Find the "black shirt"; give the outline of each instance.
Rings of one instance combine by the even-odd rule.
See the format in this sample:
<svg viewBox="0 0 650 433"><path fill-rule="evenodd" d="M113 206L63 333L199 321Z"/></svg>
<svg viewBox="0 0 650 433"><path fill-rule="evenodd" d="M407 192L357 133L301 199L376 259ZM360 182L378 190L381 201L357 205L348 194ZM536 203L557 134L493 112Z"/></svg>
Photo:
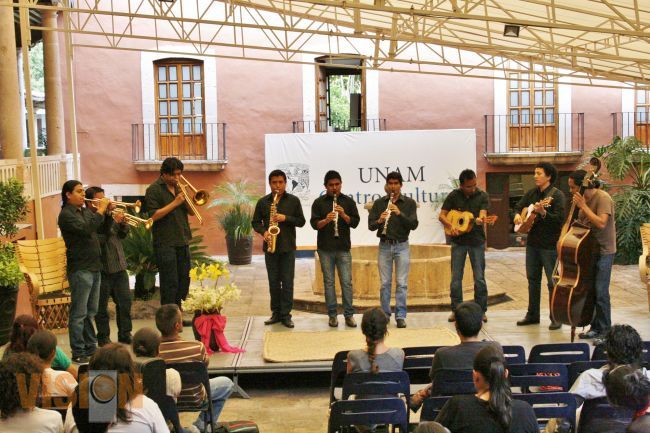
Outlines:
<svg viewBox="0 0 650 433"><path fill-rule="evenodd" d="M489 206L489 198L487 193L477 188L475 192L467 198L461 189L454 189L445 199L442 206L442 210L450 211L451 210L457 210L462 212L469 211L477 218L481 210L488 210ZM478 246L484 243L486 239L484 229L482 225L474 224L471 230L467 233L451 238L452 243L460 245Z"/></svg>
<svg viewBox="0 0 650 433"><path fill-rule="evenodd" d="M165 216L154 223L152 228L153 242L154 246L161 247L180 247L188 245L192 237L189 225L187 205L182 205L177 207ZM149 215L153 215L157 210L163 208L175 199L175 195L170 192L166 184L161 177L147 188L145 195L145 205ZM176 195L180 192L177 186L175 187Z"/></svg>
<svg viewBox="0 0 650 433"><path fill-rule="evenodd" d="M451 369L472 370L474 359L480 350L487 346L496 346L501 352L503 351L500 344L494 341L466 341L454 346L440 347L435 353L429 375L433 382L435 375L439 370L446 369Z"/></svg>
<svg viewBox="0 0 650 433"><path fill-rule="evenodd" d="M457 395L448 400L436 418L436 422L440 423L454 433L539 433L539 429L533 408L526 402L513 399L511 407L512 417L510 427L507 431L502 428L495 416L489 412L488 402L480 399L474 395Z"/></svg>
<svg viewBox="0 0 650 433"><path fill-rule="evenodd" d="M317 247L319 250L332 251L349 251L351 247L350 232L350 228L356 228L360 222L360 218L355 201L348 196L341 194L337 198L337 204L343 208L345 213L350 217L350 224L346 223L344 219L339 216L338 221L338 238L334 237L334 221L327 224L319 230L317 227L319 221L325 219L327 215L333 210L333 196L325 195L319 197L313 202L312 206L310 223L313 229L318 230L317 235Z"/></svg>
<svg viewBox="0 0 650 433"><path fill-rule="evenodd" d="M378 224L377 221L381 215L387 208L390 196L385 196L376 200L371 208L368 219L368 226L371 231L377 230L377 237L402 242L407 241L410 231L416 229L418 225L417 214L417 205L415 201L409 197L400 194L398 198L394 204L400 209L400 215L391 213L388 223L387 234L383 235L383 228L385 223Z"/></svg>
<svg viewBox="0 0 650 433"><path fill-rule="evenodd" d="M102 258L102 271L106 273L111 274L123 271L127 269L126 261L121 239L123 239L129 234L129 225L124 222L117 224L110 215L105 215L104 220L98 231L98 238L100 243Z"/></svg>
<svg viewBox="0 0 650 433"><path fill-rule="evenodd" d="M559 238L564 220L565 212L565 200L564 193L555 187L549 186L544 191L540 191L538 187L528 190L515 206L515 212L520 213L525 208L548 197L553 197L550 206L546 208L546 216L536 215L535 222L527 236L527 245L544 249L555 249Z"/></svg>
<svg viewBox="0 0 650 433"><path fill-rule="evenodd" d="M296 248L296 232L295 228L304 226L306 221L304 217L301 204L299 198L291 194L285 192L280 198L277 207L277 213L282 214L286 216L286 221L277 223L281 231L276 240L276 252L280 253L294 251ZM255 231L263 235L268 230L269 224L270 209L273 201L273 194L268 194L258 200L253 216L252 224ZM265 253L267 249L267 244L265 240L263 246Z"/></svg>
<svg viewBox="0 0 650 433"><path fill-rule="evenodd" d="M95 272L102 270L101 259L101 252L97 232L104 220L104 216L98 213L94 213L85 207L79 208L70 204L66 204L62 209L58 218L58 224L62 234L66 247L67 269L68 274L78 271L83 270Z"/></svg>

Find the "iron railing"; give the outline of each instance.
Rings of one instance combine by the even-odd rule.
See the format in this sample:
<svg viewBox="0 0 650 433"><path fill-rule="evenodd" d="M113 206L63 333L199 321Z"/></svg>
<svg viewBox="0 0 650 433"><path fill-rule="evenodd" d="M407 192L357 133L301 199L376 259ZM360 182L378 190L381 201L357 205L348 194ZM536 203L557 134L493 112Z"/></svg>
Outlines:
<svg viewBox="0 0 650 433"><path fill-rule="evenodd" d="M145 123L143 124L132 124L132 153L133 161L158 161L171 156L184 160L227 161L226 146L226 123L182 124L165 124Z"/></svg>
<svg viewBox="0 0 650 433"><path fill-rule="evenodd" d="M362 129L361 124L361 119L356 119L329 123L331 122L327 120L322 120L318 122L313 120L309 121L293 121L293 133L333 132L367 131L387 131L387 124L386 119L367 119L365 129Z"/></svg>
<svg viewBox="0 0 650 433"><path fill-rule="evenodd" d="M584 152L584 113L558 113L546 115L542 114L496 115L484 115L485 126L484 145L485 154L545 152Z"/></svg>
<svg viewBox="0 0 650 433"><path fill-rule="evenodd" d="M634 136L646 146L646 150L650 151L650 111L640 111L638 112L616 112L612 113L613 127L613 132L612 136L626 137L630 136Z"/></svg>

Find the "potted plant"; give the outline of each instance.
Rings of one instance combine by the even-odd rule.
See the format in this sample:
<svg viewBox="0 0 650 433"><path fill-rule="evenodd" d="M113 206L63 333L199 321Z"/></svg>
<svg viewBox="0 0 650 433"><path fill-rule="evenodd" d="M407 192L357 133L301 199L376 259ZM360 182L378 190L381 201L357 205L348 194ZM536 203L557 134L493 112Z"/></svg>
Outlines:
<svg viewBox="0 0 650 433"><path fill-rule="evenodd" d="M229 263L235 265L243 265L250 264L252 259L253 236L252 219L255 205L260 196L255 192L256 186L245 179L238 182L228 182L218 186L213 191L214 198L209 206L217 209L217 221L225 232Z"/></svg>
<svg viewBox="0 0 650 433"><path fill-rule="evenodd" d="M12 178L5 182L0 182L0 239L0 276L0 345L4 345L8 340L15 314L19 283L24 279L20 270L14 248L14 246L9 240L18 233L17 222L23 220L27 214L27 200L23 195L23 184L17 180Z"/></svg>
<svg viewBox="0 0 650 433"><path fill-rule="evenodd" d="M123 241L123 245L128 271L136 277L134 292L134 298L139 299L146 300L150 299L155 291L155 278L158 271L153 245L153 239L151 231L141 225L136 227L131 228L128 235Z"/></svg>

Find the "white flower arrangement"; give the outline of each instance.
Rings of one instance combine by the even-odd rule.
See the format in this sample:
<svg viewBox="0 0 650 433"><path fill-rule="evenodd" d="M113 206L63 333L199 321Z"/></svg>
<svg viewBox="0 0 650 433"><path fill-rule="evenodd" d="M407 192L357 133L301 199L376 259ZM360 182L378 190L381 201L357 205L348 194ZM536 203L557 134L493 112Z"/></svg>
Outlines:
<svg viewBox="0 0 650 433"><path fill-rule="evenodd" d="M230 275L228 270L223 262L216 262L209 265L204 264L192 268L190 272L190 278L192 282L187 298L182 301L182 307L184 311L191 311L200 312L206 314L220 314L225 302L239 300L241 292L234 283L229 283L225 285L218 285L220 278L230 279Z"/></svg>

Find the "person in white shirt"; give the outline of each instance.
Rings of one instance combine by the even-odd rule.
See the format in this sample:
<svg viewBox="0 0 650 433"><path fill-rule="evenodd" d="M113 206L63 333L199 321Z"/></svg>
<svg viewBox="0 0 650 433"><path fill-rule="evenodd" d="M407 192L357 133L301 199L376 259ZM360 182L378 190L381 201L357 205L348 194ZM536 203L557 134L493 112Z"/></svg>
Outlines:
<svg viewBox="0 0 650 433"><path fill-rule="evenodd" d="M132 341L132 349L134 354L138 357L153 358L158 357L161 339L161 335L158 331L148 327L143 327L134 334ZM182 384L180 374L178 371L172 368L166 368L166 394L171 397L176 401L182 389Z"/></svg>
<svg viewBox="0 0 650 433"><path fill-rule="evenodd" d="M39 357L43 369L42 384L43 384L42 395L45 403L46 397L70 397L74 391L77 385L76 379L68 371L58 371L51 368L52 362L56 354L57 340L55 335L50 330L38 330L29 339L27 345L27 351Z"/></svg>
<svg viewBox="0 0 650 433"><path fill-rule="evenodd" d="M65 433L105 432L112 433L169 433L169 429L159 408L155 402L141 393L141 387L136 381L136 368L130 353L125 346L115 343L110 343L98 349L90 360L89 371L105 370L116 371L119 377L125 374L128 379L127 388L127 400L123 407L118 406L113 420L109 423L90 423L89 418L92 414L91 409L83 406L84 398L77 398L75 406L69 406L64 425ZM88 380L82 380L77 389L78 393L89 392ZM122 383L118 381L118 392Z"/></svg>
<svg viewBox="0 0 650 433"><path fill-rule="evenodd" d="M24 352L11 354L0 362L0 433L63 433L62 415L55 411L43 409L36 407L37 390L31 390L22 400L17 378L22 376L27 384L31 384L34 375L38 375L38 382L43 372L40 360L32 354Z"/></svg>

